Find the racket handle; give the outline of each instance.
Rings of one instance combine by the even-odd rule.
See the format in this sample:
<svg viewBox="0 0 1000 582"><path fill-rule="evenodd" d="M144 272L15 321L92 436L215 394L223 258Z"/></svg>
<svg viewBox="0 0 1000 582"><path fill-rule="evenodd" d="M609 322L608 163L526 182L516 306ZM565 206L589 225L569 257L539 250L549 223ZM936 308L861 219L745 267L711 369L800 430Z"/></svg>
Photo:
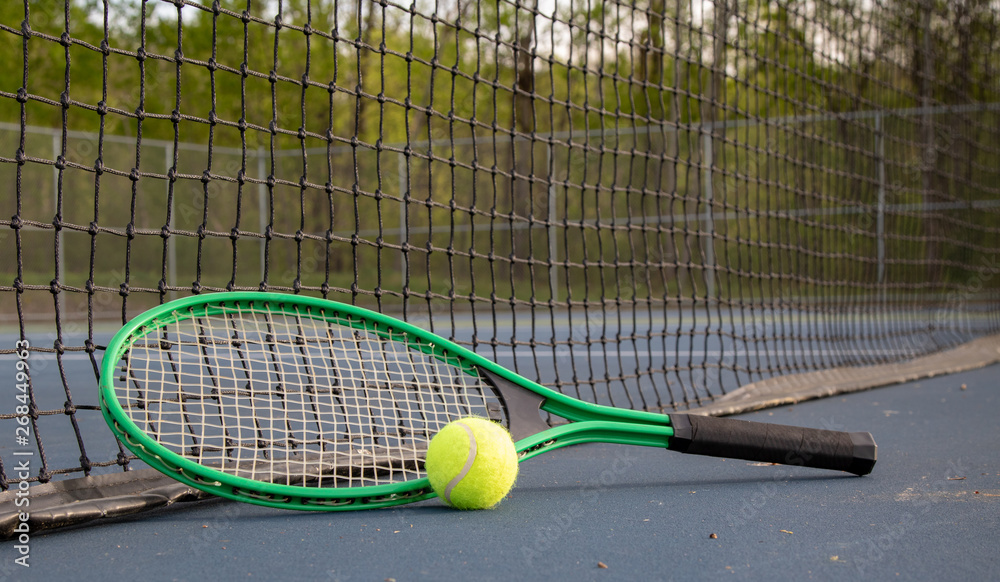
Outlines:
<svg viewBox="0 0 1000 582"><path fill-rule="evenodd" d="M842 432L780 425L698 415L669 414L674 434L669 440L668 449L685 453L809 467L844 471L861 476L871 472L877 460L877 446L871 434L866 432Z"/></svg>

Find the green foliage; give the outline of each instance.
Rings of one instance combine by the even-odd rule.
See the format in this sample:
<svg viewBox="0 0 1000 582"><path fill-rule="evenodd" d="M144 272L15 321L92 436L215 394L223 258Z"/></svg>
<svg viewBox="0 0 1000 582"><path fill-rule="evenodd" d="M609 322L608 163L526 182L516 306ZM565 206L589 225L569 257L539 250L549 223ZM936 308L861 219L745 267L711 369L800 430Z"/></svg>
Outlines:
<svg viewBox="0 0 1000 582"><path fill-rule="evenodd" d="M150 290L163 278L180 288L195 280L214 287L259 285L262 275L258 257L265 252L274 285L390 290L542 300L567 298L705 296L713 277L721 292L736 296L759 275L772 278L774 294L867 292L886 282L919 292L927 280L962 283L978 272L972 256L997 246L996 212L913 211L914 206L995 200L996 110L913 114L912 108L1000 102L998 13L988 0L782 1L750 0L720 21L722 10L691 12L687 4L650 0L631 5L576 2L549 7L522 3L418 2L410 9L363 0L256 2L229 0L185 6L124 0L32 3L27 20L20 2L0 4L0 122L105 134L105 142L77 136L55 140L69 162L58 197L50 163L0 164L2 178L30 177L34 196L5 197L3 211L48 226L55 216L82 227L62 235L83 242L91 221L112 232L95 237L99 264L89 265L90 245L63 242L78 287L106 272L109 288L126 251L136 258L132 276ZM52 230L26 231L28 279L41 286L51 281L55 258ZM36 160L55 160L50 137L30 134L24 152ZM164 273L164 227L173 231L171 251L182 257L176 273ZM880 236L875 218L880 195L889 210ZM405 253L397 231L404 223L410 230ZM9 163L17 146L10 140L2 155ZM99 176L92 170L99 154L107 171ZM954 230L966 233L962 241L944 240ZM133 241L121 235L130 227L141 230ZM135 184L127 178L134 168L145 174ZM137 155L133 137L142 132L142 150ZM879 168L888 180L880 194ZM780 258L797 247L795 260Z"/></svg>

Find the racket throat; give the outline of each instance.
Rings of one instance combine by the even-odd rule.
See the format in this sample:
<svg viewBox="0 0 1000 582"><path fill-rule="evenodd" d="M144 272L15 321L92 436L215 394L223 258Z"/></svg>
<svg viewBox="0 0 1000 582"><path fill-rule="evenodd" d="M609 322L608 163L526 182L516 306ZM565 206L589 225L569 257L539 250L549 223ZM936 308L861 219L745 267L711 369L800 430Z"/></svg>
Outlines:
<svg viewBox="0 0 1000 582"><path fill-rule="evenodd" d="M551 428L541 417L540 410L545 401L545 398L510 381L483 367L476 367L483 380L493 388L500 397L507 417L507 427L516 442Z"/></svg>

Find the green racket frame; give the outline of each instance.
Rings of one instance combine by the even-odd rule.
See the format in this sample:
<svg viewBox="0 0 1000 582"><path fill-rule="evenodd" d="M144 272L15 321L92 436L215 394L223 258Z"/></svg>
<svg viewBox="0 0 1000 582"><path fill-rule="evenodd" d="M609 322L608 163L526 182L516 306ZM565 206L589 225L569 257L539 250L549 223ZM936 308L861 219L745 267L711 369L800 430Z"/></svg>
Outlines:
<svg viewBox="0 0 1000 582"><path fill-rule="evenodd" d="M344 510L392 506L426 499L435 496L426 477L410 481L365 487L320 488L261 482L230 474L199 464L169 450L139 428L128 416L117 399L114 382L121 359L134 343L158 331L164 325L185 317L183 311L195 305L218 305L218 314L223 312L222 306L266 304L273 313L299 314L292 306L309 309L311 317L364 330L388 340L403 340L423 352L479 378L479 367L545 398L540 409L572 421L520 439L515 444L521 461L560 447L589 442L602 442L667 448L669 439L675 435L668 416L649 412L615 408L579 401L522 377L461 346L415 326L364 308L313 297L263 292L228 292L193 296L176 300L151 309L130 321L110 340L102 363L100 402L104 418L115 435L124 445L150 466L186 484L222 497L273 507L312 510Z"/></svg>

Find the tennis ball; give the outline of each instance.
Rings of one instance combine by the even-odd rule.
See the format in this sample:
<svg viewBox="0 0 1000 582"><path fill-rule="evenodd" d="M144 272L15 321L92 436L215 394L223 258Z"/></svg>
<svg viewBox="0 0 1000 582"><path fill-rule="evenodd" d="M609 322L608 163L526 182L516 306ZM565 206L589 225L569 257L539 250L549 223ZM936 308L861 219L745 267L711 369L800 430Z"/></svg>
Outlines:
<svg viewBox="0 0 1000 582"><path fill-rule="evenodd" d="M425 462L425 469L432 488L446 504L459 509L484 509L496 506L512 487L516 479L518 468L518 456L509 432L499 424L482 418L469 417L454 421L443 427L432 439L428 447Z"/></svg>

